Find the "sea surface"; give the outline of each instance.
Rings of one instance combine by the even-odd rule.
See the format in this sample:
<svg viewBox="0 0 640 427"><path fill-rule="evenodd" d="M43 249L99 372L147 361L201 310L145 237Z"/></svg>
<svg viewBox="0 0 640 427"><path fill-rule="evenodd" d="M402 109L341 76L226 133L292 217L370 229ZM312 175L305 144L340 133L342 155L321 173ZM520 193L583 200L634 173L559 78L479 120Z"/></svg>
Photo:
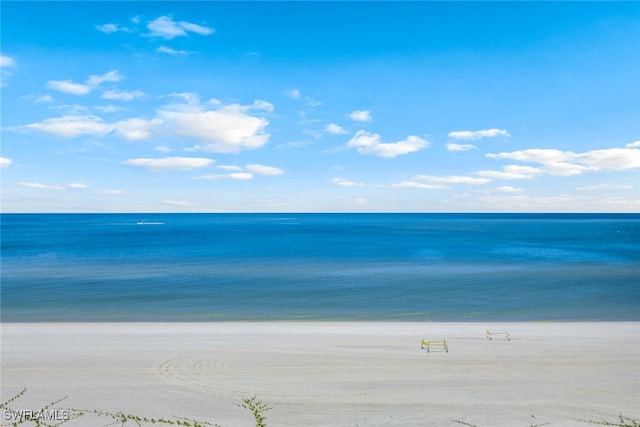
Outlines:
<svg viewBox="0 0 640 427"><path fill-rule="evenodd" d="M213 321L321 320L420 321L640 320L640 214L2 214L1 220L1 321L6 322L55 321Z"/></svg>

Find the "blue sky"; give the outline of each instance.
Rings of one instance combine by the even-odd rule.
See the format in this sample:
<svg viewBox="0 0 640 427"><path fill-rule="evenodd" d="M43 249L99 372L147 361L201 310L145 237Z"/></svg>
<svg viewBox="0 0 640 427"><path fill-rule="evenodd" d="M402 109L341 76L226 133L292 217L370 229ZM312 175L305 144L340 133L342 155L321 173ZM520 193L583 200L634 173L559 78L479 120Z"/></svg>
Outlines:
<svg viewBox="0 0 640 427"><path fill-rule="evenodd" d="M2 1L2 144L0 161L3 212L640 212L640 2L324 2L30 2Z"/></svg>

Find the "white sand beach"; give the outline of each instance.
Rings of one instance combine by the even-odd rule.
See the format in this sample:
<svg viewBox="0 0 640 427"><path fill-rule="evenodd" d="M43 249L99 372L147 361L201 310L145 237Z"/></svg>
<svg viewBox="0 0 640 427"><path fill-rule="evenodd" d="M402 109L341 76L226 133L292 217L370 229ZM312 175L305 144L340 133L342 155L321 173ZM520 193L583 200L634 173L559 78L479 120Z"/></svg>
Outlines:
<svg viewBox="0 0 640 427"><path fill-rule="evenodd" d="M546 425L553 426L588 426L579 419L616 421L618 414L640 419L640 322L569 323L539 322L513 323L320 323L288 322L234 323L10 323L1 325L1 381L3 402L27 386L27 393L11 405L18 410L36 409L63 396L69 397L58 406L128 412L151 417L186 417L231 427L254 426L252 413L236 405L245 397L257 396L274 409L266 413L268 426L454 426L457 420L480 427ZM449 352L437 347L428 352L420 348L421 339L447 341ZM95 416L77 419L68 425L105 425L107 420ZM509 331L512 341L500 336L488 341L484 330Z"/></svg>

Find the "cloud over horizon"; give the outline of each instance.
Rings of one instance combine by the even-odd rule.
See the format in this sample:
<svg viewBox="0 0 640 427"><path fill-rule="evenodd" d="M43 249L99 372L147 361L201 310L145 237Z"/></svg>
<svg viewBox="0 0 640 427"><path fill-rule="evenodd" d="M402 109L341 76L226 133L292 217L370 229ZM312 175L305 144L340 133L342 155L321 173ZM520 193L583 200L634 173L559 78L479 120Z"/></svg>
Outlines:
<svg viewBox="0 0 640 427"><path fill-rule="evenodd" d="M227 3L74 2L74 19L69 19L68 11L42 1L27 5L9 1L4 9L0 66L3 103L0 168L2 172L3 208L14 211L40 210L255 211L465 211L538 209L536 200L553 207L552 199L562 201L562 209L575 199L592 211L640 209L637 177L640 170L640 137L636 120L640 109L630 79L637 70L637 49L627 42L638 32L631 24L640 13L627 2L598 2L586 11L576 3L549 3L550 19L532 3L511 2L498 10L480 1L473 16L461 26L462 4L419 2L398 4L329 2L320 6L303 1L281 6L288 14L275 13L267 3ZM476 34L491 19L493 31ZM117 197L98 197L110 188Z"/></svg>
<svg viewBox="0 0 640 427"><path fill-rule="evenodd" d="M577 153L555 149L529 149L495 154L489 153L485 157L496 159L506 159L519 161L527 163L536 163L542 165L545 172L551 175L565 176L576 175L591 171L610 170L623 170L640 168L640 149L630 148L609 148Z"/></svg>
<svg viewBox="0 0 640 427"><path fill-rule="evenodd" d="M460 176L456 175L446 176L419 175L418 175L414 179L421 181L444 183L460 184L481 185L485 184L491 181L489 178L481 178L466 176Z"/></svg>
<svg viewBox="0 0 640 427"><path fill-rule="evenodd" d="M145 158L129 159L123 163L130 166L140 167L156 171L171 170L179 170L184 171L202 168L212 165L215 161L207 158L185 157L167 157L163 158Z"/></svg>

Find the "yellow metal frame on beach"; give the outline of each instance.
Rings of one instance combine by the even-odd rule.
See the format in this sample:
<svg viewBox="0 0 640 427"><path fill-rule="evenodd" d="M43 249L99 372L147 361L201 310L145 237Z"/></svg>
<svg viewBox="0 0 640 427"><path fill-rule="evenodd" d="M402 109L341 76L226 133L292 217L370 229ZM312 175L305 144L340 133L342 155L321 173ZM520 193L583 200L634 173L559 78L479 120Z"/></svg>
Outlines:
<svg viewBox="0 0 640 427"><path fill-rule="evenodd" d="M443 348L448 354L448 349L447 340L429 341L422 339L421 342L421 348L423 351L426 347L427 352L430 352L431 347L439 347Z"/></svg>

